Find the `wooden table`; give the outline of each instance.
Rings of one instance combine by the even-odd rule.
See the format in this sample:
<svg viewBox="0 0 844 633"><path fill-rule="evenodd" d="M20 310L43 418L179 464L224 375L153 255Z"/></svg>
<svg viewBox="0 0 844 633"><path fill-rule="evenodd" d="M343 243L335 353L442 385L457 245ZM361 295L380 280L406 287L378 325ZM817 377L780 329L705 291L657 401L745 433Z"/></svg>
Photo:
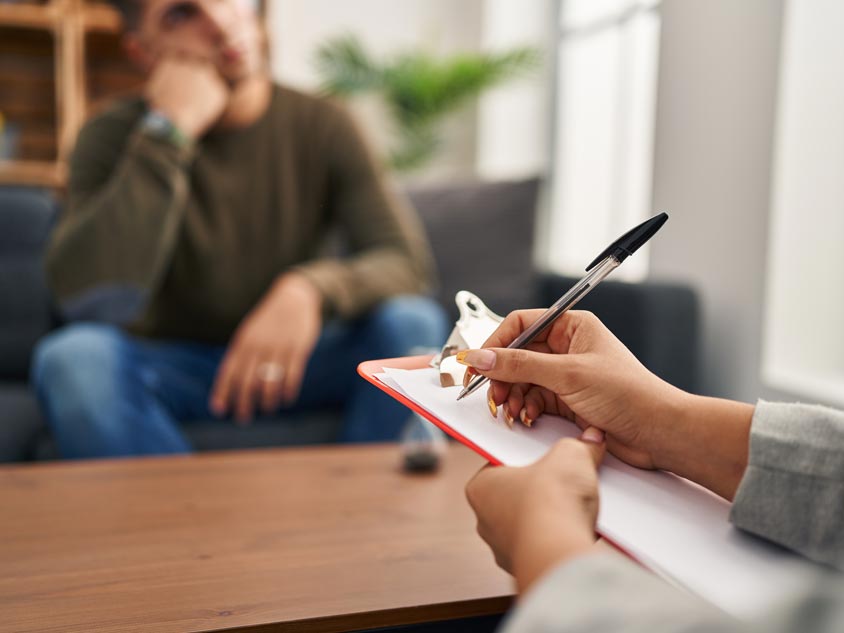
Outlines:
<svg viewBox="0 0 844 633"><path fill-rule="evenodd" d="M464 499L463 486L484 460L460 445L451 446L439 474L407 476L399 470L399 449L394 445L282 449L139 459L23 465L0 468L0 631L171 632L221 631L342 631L499 613L511 604L511 579L496 567L491 554L476 534L474 519Z"/></svg>

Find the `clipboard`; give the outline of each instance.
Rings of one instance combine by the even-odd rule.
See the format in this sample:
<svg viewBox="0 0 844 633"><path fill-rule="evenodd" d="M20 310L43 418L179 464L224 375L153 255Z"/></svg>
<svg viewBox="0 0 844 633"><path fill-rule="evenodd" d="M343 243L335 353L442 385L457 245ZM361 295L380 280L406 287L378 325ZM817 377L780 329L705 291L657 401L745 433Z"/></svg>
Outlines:
<svg viewBox="0 0 844 633"><path fill-rule="evenodd" d="M728 521L729 504L710 492L668 473L634 469L608 454L601 475L601 511L597 532L613 548L672 583L685 588L741 620L768 610L798 591L816 571L816 566L796 555L732 528ZM360 376L496 466L502 462L407 396L381 381L376 375L388 368L411 370L428 368L433 355L365 361L358 366ZM635 526L629 517L636 517Z"/></svg>
<svg viewBox="0 0 844 633"><path fill-rule="evenodd" d="M358 369L359 375L369 382L436 426L453 438L477 453L494 465L498 466L502 465L501 461L491 455L485 450L406 396L380 380L376 375L383 372L385 368L410 370L427 368L435 355L423 355L408 357L365 361L359 364ZM595 532L609 545L614 549L639 564L646 567L635 555L599 531Z"/></svg>
<svg viewBox="0 0 844 633"><path fill-rule="evenodd" d="M358 369L359 375L366 380L439 428L451 437L468 447L489 461L492 465L501 465L500 461L437 417L433 414L380 380L376 375L383 372L385 367L404 370L421 369L429 366L434 355L415 356L365 361L359 364Z"/></svg>

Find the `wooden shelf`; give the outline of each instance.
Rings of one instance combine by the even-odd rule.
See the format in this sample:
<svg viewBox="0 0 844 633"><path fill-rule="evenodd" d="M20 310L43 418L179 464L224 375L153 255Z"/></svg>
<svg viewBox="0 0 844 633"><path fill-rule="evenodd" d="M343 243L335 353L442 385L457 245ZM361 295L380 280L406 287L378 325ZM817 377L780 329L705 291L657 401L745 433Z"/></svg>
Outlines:
<svg viewBox="0 0 844 633"><path fill-rule="evenodd" d="M94 31L117 34L122 33L122 20L118 13L112 8L104 4L96 3L90 3L85 6L83 17L83 23L86 31Z"/></svg>
<svg viewBox="0 0 844 633"><path fill-rule="evenodd" d="M52 2L45 4L15 3L0 3L0 26L53 30L61 22L66 10L62 9L62 5ZM81 7L83 28L87 31L95 31L119 34L122 28L122 21L118 13L111 7L103 3L90 2Z"/></svg>
<svg viewBox="0 0 844 633"><path fill-rule="evenodd" d="M91 0L58 0L6 2L0 1L0 111L20 132L14 160L0 163L0 185L16 184L64 188L67 172L67 160L79 129L97 104L137 90L143 79L125 58L120 43L122 21L118 11L106 2ZM263 15L264 2L259 2Z"/></svg>
<svg viewBox="0 0 844 633"><path fill-rule="evenodd" d="M53 30L59 19L56 5L52 3L46 4L14 3L1 3L0 8L0 25L23 28L46 29Z"/></svg>
<svg viewBox="0 0 844 633"><path fill-rule="evenodd" d="M0 161L0 185L16 185L37 186L56 189L63 188L66 182L66 167L64 163L53 161Z"/></svg>
<svg viewBox="0 0 844 633"><path fill-rule="evenodd" d="M66 161L78 131L89 112L91 100L110 96L124 90L134 73L120 50L119 39L122 26L119 13L106 3L87 0L48 0L40 3L30 2L0 3L0 109L20 132L15 160L0 163L0 184L21 184L60 188L64 186L67 170ZM112 73L104 75L98 68L104 65ZM88 35L94 38L90 49Z"/></svg>

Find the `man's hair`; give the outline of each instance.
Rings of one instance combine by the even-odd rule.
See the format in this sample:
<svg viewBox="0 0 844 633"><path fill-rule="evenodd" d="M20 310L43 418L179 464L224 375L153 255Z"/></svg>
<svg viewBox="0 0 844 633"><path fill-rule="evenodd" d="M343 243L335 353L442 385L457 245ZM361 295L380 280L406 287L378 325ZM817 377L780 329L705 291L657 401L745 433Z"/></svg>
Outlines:
<svg viewBox="0 0 844 633"><path fill-rule="evenodd" d="M142 12L143 6L143 0L109 0L111 5L115 7L120 13L123 19L125 31L130 31L135 30L138 26Z"/></svg>

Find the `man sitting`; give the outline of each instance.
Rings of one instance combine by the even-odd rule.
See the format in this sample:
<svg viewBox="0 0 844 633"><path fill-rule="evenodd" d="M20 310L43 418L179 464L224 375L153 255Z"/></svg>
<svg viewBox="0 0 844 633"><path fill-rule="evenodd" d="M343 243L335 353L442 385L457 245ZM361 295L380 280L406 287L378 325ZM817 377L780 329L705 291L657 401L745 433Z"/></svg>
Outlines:
<svg viewBox="0 0 844 633"><path fill-rule="evenodd" d="M247 423L258 413L280 413L345 402L344 441L394 440L401 427L405 409L356 378L355 365L363 359L404 355L416 347L441 346L447 332L444 316L434 301L412 294L426 291L432 274L431 254L418 220L384 185L379 170L348 115L334 103L273 84L268 76L265 41L255 12L242 0L126 0L115 3L124 15L126 51L147 76L144 97L126 100L89 122L81 132L71 161L67 208L48 250L48 279L70 324L41 341L35 355L32 378L63 457L81 457L183 452L190 448L177 423L216 415ZM344 238L348 254L340 258L323 255L324 239L334 230Z"/></svg>

